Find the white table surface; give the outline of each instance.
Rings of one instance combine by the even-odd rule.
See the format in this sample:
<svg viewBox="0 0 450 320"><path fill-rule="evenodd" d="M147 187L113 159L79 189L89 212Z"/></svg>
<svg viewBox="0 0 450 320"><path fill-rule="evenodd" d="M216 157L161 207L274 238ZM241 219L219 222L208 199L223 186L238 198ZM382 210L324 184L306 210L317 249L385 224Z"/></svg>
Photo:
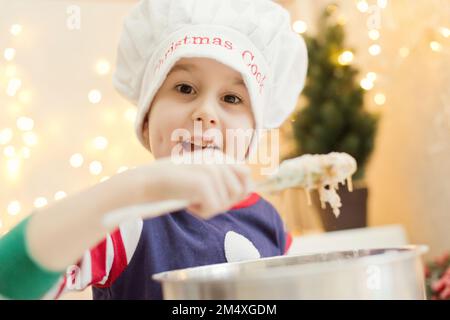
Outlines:
<svg viewBox="0 0 450 320"><path fill-rule="evenodd" d="M293 242L288 252L289 255L296 254L303 254L321 252L349 250L387 247L402 246L409 244L405 229L400 225L385 225L387 226L371 227L314 234L294 237Z"/></svg>

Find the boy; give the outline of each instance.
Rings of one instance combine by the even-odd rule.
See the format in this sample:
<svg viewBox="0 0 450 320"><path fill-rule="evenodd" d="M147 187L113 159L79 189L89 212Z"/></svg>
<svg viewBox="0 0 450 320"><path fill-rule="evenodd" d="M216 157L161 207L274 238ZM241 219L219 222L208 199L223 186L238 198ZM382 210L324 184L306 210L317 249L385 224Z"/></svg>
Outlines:
<svg viewBox="0 0 450 320"><path fill-rule="evenodd" d="M146 0L139 3L126 19L118 51L117 69L114 78L114 84L119 91L138 106L136 129L139 140L158 160L147 168L139 168L125 174L140 182L134 187L143 187L149 178L157 181L144 197L130 199L130 203L162 199L189 199L191 204L187 209L146 220L137 220L124 223L88 252L68 276L45 297L59 296L64 290L81 289L92 284L94 299L162 299L161 285L150 279L152 275L159 272L195 266L260 258L284 254L288 245L282 221L274 208L254 192L242 202L249 189L249 174L240 166L193 165L192 167L169 164L168 158L176 153L220 153L237 160L247 159L256 146L260 129L278 127L293 110L304 83L307 61L306 48L302 39L291 30L289 14L280 6L270 0ZM46 228L36 219L28 232L31 252L38 261L62 261L50 258L45 246L37 245L37 230ZM252 136L238 145L238 149L231 147L228 132L252 129ZM98 221L83 233L99 233ZM80 219L74 230L83 230L83 225ZM73 244L67 261L76 254ZM119 182L120 175L103 184ZM103 191L98 191L99 197L107 201ZM208 220L202 220L218 213L222 213ZM49 267L58 270L60 264Z"/></svg>
<svg viewBox="0 0 450 320"><path fill-rule="evenodd" d="M139 109L136 129L139 139L157 158L166 157L179 145L185 150L208 147L218 149L233 158L240 157L228 145L226 130L256 129L278 125L292 110L303 85L306 69L306 49L300 38L290 30L289 13L271 1L262 0L206 1L157 1L142 1L126 20L120 46L115 84L119 91L138 104ZM254 193L248 199L224 213L206 221L197 219L184 210L150 220L135 222L132 233L142 233L137 244L127 243L126 228L122 227L121 237L125 248L125 256L132 261L124 260L101 273L109 275L93 288L94 299L140 298L161 299L160 285L151 280L151 274L163 271L216 263L237 261L285 254L286 238L281 219L273 207ZM178 140L171 134L181 127L191 133L190 139ZM200 136L196 136L194 127L197 122L203 127ZM111 235L112 244L121 246L116 234ZM255 141L248 141L242 147L248 150ZM205 132L212 130L220 134L207 136ZM149 55L150 59L135 58ZM225 193L225 189L214 191Z"/></svg>

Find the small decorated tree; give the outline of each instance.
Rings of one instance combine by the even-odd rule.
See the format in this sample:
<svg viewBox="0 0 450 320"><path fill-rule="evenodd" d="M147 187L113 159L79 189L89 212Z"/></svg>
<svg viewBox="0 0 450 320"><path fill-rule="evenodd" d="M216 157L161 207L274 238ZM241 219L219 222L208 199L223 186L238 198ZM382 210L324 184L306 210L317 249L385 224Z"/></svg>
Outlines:
<svg viewBox="0 0 450 320"><path fill-rule="evenodd" d="M312 197L320 215L324 229L330 231L363 227L367 226L367 204L368 190L361 182L364 176L365 168L370 155L374 147L374 140L378 121L377 117L364 109L364 91L356 80L358 70L351 63L353 59L353 53L344 46L345 37L344 26L335 18L336 5L329 5L319 19L318 34L313 37L306 35L305 39L308 49L309 64L307 78L304 93L307 103L293 118L293 133L296 147L293 156L299 156L305 154L324 154L335 151L348 153L356 159L358 165L358 169L354 176L356 189L353 193L349 193L342 188L338 190L342 203L341 214L338 219L333 214L329 207L322 209L317 196Z"/></svg>
<svg viewBox="0 0 450 320"><path fill-rule="evenodd" d="M304 91L304 96L307 100L307 105L294 116L293 131L296 143L296 156L304 154L328 153L334 151L345 152L351 155L357 160L358 168L355 179L363 179L365 166L374 146L374 140L377 124L377 118L363 109L363 101L364 91L355 80L358 72L350 63L353 56L352 52L345 49L344 40L344 27L333 19L333 13L336 9L336 5L329 5L319 20L318 34L314 37L306 35L305 40L308 48L309 66L306 85Z"/></svg>

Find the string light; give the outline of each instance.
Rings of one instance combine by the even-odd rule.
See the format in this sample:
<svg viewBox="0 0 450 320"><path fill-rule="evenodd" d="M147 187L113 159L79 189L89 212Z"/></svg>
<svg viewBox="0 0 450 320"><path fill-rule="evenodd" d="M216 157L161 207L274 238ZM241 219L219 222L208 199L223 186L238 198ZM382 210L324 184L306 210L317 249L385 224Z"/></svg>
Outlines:
<svg viewBox="0 0 450 320"><path fill-rule="evenodd" d="M126 109L124 113L124 116L126 120L133 123L135 120L137 115L137 111L136 108L132 107L130 107Z"/></svg>
<svg viewBox="0 0 450 320"><path fill-rule="evenodd" d="M11 202L10 202L7 208L7 210L8 214L14 216L20 213L21 209L21 206L19 202L17 201L13 201Z"/></svg>
<svg viewBox="0 0 450 320"><path fill-rule="evenodd" d="M34 146L38 143L38 139L36 134L35 133L30 131L31 132L25 132L23 135L23 139L24 143L28 146Z"/></svg>
<svg viewBox="0 0 450 320"><path fill-rule="evenodd" d="M19 117L16 123L19 130L26 131L30 131L32 130L34 126L34 120L28 117Z"/></svg>
<svg viewBox="0 0 450 320"><path fill-rule="evenodd" d="M71 166L75 168L78 168L82 166L84 161L84 159L82 155L78 153L76 153L71 156L69 161Z"/></svg>
<svg viewBox="0 0 450 320"><path fill-rule="evenodd" d="M373 82L366 78L365 78L361 80L360 85L364 90L368 90L367 91L372 89L374 85Z"/></svg>
<svg viewBox="0 0 450 320"><path fill-rule="evenodd" d="M101 136L97 137L93 140L93 144L96 149L102 150L106 149L108 145L108 140L104 137Z"/></svg>
<svg viewBox="0 0 450 320"><path fill-rule="evenodd" d="M18 176L20 170L21 164L21 163L20 159L14 158L12 159L8 159L7 162L7 171L8 177L12 179L16 179Z"/></svg>
<svg viewBox="0 0 450 320"><path fill-rule="evenodd" d="M432 51L436 52L440 52L442 50L442 46L439 42L435 41L431 41L430 43L430 47Z"/></svg>
<svg viewBox="0 0 450 320"><path fill-rule="evenodd" d="M374 29L373 29L368 32L368 34L370 39L374 41L378 40L380 36L380 34L378 30Z"/></svg>
<svg viewBox="0 0 450 320"><path fill-rule="evenodd" d="M59 191L55 193L54 198L56 201L66 197L68 195L63 191Z"/></svg>
<svg viewBox="0 0 450 320"><path fill-rule="evenodd" d="M93 90L91 90L88 94L88 99L92 104L96 104L100 102L102 98L102 95L100 91L95 89Z"/></svg>
<svg viewBox="0 0 450 320"><path fill-rule="evenodd" d="M22 31L22 26L19 24L13 24L10 28L10 33L14 36L18 36Z"/></svg>
<svg viewBox="0 0 450 320"><path fill-rule="evenodd" d="M374 97L374 101L376 104L380 106L385 104L386 100L386 96L382 93L377 93Z"/></svg>
<svg viewBox="0 0 450 320"><path fill-rule="evenodd" d="M16 52L17 51L13 48L6 48L4 51L4 56L5 60L10 61L12 61L14 59Z"/></svg>
<svg viewBox="0 0 450 320"><path fill-rule="evenodd" d="M3 152L5 156L5 157L12 158L14 157L16 153L15 152L15 148L12 146L8 146L4 148Z"/></svg>
<svg viewBox="0 0 450 320"><path fill-rule="evenodd" d="M14 79L9 80L6 93L7 93L8 96L15 96L15 95L20 88L22 84L21 80L17 78L12 78Z"/></svg>
<svg viewBox="0 0 450 320"><path fill-rule="evenodd" d="M377 79L377 74L374 72L368 72L366 76L366 78L373 82Z"/></svg>
<svg viewBox="0 0 450 320"><path fill-rule="evenodd" d="M379 7L383 9L387 7L387 0L377 0L377 3L378 7Z"/></svg>
<svg viewBox="0 0 450 320"><path fill-rule="evenodd" d="M357 7L360 12L364 13L368 11L369 7L368 3L364 0L361 0L357 2Z"/></svg>
<svg viewBox="0 0 450 320"><path fill-rule="evenodd" d="M105 75L109 73L110 71L110 64L107 60L103 59L100 59L96 64L95 68L97 73L100 75Z"/></svg>
<svg viewBox="0 0 450 320"><path fill-rule="evenodd" d="M293 23L293 30L298 33L302 34L306 32L307 30L307 26L306 22L305 22L301 20L298 20Z"/></svg>
<svg viewBox="0 0 450 320"><path fill-rule="evenodd" d="M6 128L0 131L0 145L4 145L9 143L12 140L13 134L12 130L10 128Z"/></svg>
<svg viewBox="0 0 450 320"><path fill-rule="evenodd" d="M371 90L374 86L374 82L377 78L377 74L374 72L369 72L365 75L367 76L360 81L360 85L363 89L367 90Z"/></svg>
<svg viewBox="0 0 450 320"><path fill-rule="evenodd" d="M47 199L44 197L39 197L34 200L34 207L36 208L40 208L45 207L48 203Z"/></svg>
<svg viewBox="0 0 450 320"><path fill-rule="evenodd" d="M351 51L347 50L346 50L339 55L338 60L339 64L344 65L348 65L352 62L354 58L354 54Z"/></svg>
<svg viewBox="0 0 450 320"><path fill-rule="evenodd" d="M450 37L450 29L445 27L441 27L440 29L439 27L439 30L443 37L444 36L446 38Z"/></svg>
<svg viewBox="0 0 450 320"><path fill-rule="evenodd" d="M98 175L102 172L103 168L102 164L98 161L94 161L90 163L89 168L90 173L94 175Z"/></svg>
<svg viewBox="0 0 450 320"><path fill-rule="evenodd" d="M381 52L381 48L378 44L374 44L369 47L369 53L374 56L379 55Z"/></svg>

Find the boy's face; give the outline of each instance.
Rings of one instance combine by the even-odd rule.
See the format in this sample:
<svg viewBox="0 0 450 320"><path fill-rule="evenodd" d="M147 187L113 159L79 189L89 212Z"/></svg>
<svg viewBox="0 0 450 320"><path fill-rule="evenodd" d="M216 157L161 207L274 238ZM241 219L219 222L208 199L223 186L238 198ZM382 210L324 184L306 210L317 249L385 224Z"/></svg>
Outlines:
<svg viewBox="0 0 450 320"><path fill-rule="evenodd" d="M249 147L251 135L246 137L243 143L234 142L234 146L227 142L227 132L237 135L243 130L247 132L255 126L248 92L240 73L215 60L207 58L183 58L176 63L153 99L147 121L148 124L144 126L144 135L148 135L150 146L155 158L167 157L171 155L174 148L189 152L201 148L215 148L232 157L242 159ZM185 132L189 132L189 136L185 135L181 138L174 138L173 133L181 130ZM237 152L236 148L241 148Z"/></svg>

